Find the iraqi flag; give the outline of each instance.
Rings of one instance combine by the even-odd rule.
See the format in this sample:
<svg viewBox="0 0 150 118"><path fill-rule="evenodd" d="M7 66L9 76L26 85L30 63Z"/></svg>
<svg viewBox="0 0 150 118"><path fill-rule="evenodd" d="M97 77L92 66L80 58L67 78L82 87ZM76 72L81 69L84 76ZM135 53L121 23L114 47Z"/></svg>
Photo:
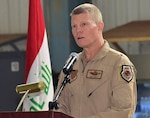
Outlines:
<svg viewBox="0 0 150 118"><path fill-rule="evenodd" d="M23 111L41 111L50 109L48 107L49 101L52 101L54 92L53 87L52 73L51 66L50 56L49 51L47 37L45 25L44 20L44 16L42 10L41 1L39 0L29 0L29 12L28 31L27 47L26 54L26 65L25 82L28 83L32 83L42 81L45 83L45 89L40 92L37 93L39 94L34 93L28 94L23 103Z"/></svg>

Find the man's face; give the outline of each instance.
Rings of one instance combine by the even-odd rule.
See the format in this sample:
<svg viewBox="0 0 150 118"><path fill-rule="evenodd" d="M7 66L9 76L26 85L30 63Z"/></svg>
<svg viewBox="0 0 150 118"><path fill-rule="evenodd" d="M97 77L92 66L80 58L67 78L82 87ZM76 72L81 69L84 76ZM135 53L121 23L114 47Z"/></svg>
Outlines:
<svg viewBox="0 0 150 118"><path fill-rule="evenodd" d="M90 47L95 45L98 41L100 37L100 33L102 32L102 29L99 24L96 24L93 20L89 13L80 13L82 14L72 15L71 20L72 33L76 42L79 47L84 48L90 48Z"/></svg>

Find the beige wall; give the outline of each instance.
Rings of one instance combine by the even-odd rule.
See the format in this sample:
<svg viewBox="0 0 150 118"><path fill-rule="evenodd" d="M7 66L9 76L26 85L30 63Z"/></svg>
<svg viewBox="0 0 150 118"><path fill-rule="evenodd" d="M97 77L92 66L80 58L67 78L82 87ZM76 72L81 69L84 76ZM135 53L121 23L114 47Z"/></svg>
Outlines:
<svg viewBox="0 0 150 118"><path fill-rule="evenodd" d="M150 20L150 0L91 0L94 2L92 3L96 5L101 9L103 16L103 17L105 24L105 30L107 30L126 23L131 21L138 20Z"/></svg>
<svg viewBox="0 0 150 118"><path fill-rule="evenodd" d="M97 5L101 10L103 14L103 18L105 23L105 30L107 30L109 29L128 22L135 20L149 20L150 18L150 12L149 14L150 8L150 0L93 0L93 3ZM0 34L15 33L26 33L27 31L28 12L28 0L0 0Z"/></svg>
<svg viewBox="0 0 150 118"><path fill-rule="evenodd" d="M4 34L21 33L25 33L27 32L27 28L28 14L28 0L0 0L0 34Z"/></svg>
<svg viewBox="0 0 150 118"><path fill-rule="evenodd" d="M103 19L105 24L105 28L104 31L108 30L112 28L114 28L118 26L132 21L139 20L150 20L150 0L92 0L94 4L100 8L103 15ZM123 42L119 43L122 48L124 49L127 54L132 54L136 55L143 54L150 54L150 42Z"/></svg>

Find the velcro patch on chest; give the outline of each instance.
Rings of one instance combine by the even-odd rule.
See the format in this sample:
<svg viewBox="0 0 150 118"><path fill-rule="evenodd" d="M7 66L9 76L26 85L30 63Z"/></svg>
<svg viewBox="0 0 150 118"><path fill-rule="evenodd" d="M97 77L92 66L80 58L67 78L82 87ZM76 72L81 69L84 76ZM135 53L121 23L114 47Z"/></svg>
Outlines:
<svg viewBox="0 0 150 118"><path fill-rule="evenodd" d="M121 73L120 73L122 78L126 81L129 82L133 79L133 73L132 69L130 65L122 65Z"/></svg>
<svg viewBox="0 0 150 118"><path fill-rule="evenodd" d="M73 70L70 74L70 81L74 81L77 77L78 70Z"/></svg>
<svg viewBox="0 0 150 118"><path fill-rule="evenodd" d="M102 70L94 70L90 69L92 70L89 69L87 72L86 78L87 76L87 78L96 79L101 79L103 72Z"/></svg>

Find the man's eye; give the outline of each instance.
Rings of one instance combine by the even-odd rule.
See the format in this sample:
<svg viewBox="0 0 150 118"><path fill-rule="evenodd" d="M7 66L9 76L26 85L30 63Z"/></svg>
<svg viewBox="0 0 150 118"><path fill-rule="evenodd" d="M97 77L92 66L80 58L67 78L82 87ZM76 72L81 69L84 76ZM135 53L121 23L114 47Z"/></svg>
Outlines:
<svg viewBox="0 0 150 118"><path fill-rule="evenodd" d="M82 23L81 25L82 27L87 25L87 23Z"/></svg>
<svg viewBox="0 0 150 118"><path fill-rule="evenodd" d="M84 26L88 24L87 23L83 23Z"/></svg>
<svg viewBox="0 0 150 118"><path fill-rule="evenodd" d="M73 24L72 28L76 28L75 24L74 26Z"/></svg>
<svg viewBox="0 0 150 118"><path fill-rule="evenodd" d="M85 26L86 24L87 23L83 23L82 26Z"/></svg>

